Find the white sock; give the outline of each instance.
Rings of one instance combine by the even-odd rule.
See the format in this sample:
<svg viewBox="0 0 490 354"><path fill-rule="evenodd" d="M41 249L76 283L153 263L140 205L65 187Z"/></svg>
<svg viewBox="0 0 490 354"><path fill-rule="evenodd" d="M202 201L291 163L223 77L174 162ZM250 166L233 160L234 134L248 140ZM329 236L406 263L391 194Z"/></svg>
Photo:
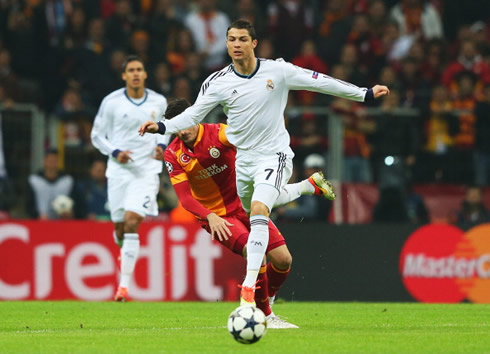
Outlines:
<svg viewBox="0 0 490 354"><path fill-rule="evenodd" d="M139 251L140 243L138 234L134 233L125 233L124 238L123 245L121 249L121 277L120 282L118 286L128 288L131 277L134 270L138 255Z"/></svg>
<svg viewBox="0 0 490 354"><path fill-rule="evenodd" d="M274 205L274 207L280 206L288 203L297 199L302 195L310 195L314 194L315 190L312 184L306 179L300 182L292 184L288 184L280 189L280 193Z"/></svg>
<svg viewBox="0 0 490 354"><path fill-rule="evenodd" d="M255 215L250 217L251 232L250 233L247 244L247 274L242 285L247 287L251 287L256 283L259 271L268 245L269 237L269 233L268 226L269 218L263 215Z"/></svg>
<svg viewBox="0 0 490 354"><path fill-rule="evenodd" d="M277 296L271 296L273 297L269 297L269 304L272 309L273 303L274 305L275 297Z"/></svg>
<svg viewBox="0 0 490 354"><path fill-rule="evenodd" d="M315 189L311 182L307 179L304 180L298 183L299 184L301 185L301 194L304 195L310 195L314 194L315 190Z"/></svg>

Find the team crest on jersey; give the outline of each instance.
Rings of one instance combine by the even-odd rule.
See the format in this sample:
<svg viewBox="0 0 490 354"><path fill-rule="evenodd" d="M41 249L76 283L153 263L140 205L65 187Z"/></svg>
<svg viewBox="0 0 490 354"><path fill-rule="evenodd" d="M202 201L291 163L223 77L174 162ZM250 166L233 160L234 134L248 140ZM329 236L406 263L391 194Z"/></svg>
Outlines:
<svg viewBox="0 0 490 354"><path fill-rule="evenodd" d="M275 86L272 80L268 79L270 80L267 80L267 82L266 86L267 90L271 91L274 90Z"/></svg>
<svg viewBox="0 0 490 354"><path fill-rule="evenodd" d="M165 163L167 170L169 174L173 172L173 166L170 162L166 161Z"/></svg>
<svg viewBox="0 0 490 354"><path fill-rule="evenodd" d="M217 158L220 156L220 151L214 146L209 149L210 156L216 159Z"/></svg>
<svg viewBox="0 0 490 354"><path fill-rule="evenodd" d="M186 164L190 162L191 158L190 156L186 154L182 154L180 157L180 161L184 164Z"/></svg>

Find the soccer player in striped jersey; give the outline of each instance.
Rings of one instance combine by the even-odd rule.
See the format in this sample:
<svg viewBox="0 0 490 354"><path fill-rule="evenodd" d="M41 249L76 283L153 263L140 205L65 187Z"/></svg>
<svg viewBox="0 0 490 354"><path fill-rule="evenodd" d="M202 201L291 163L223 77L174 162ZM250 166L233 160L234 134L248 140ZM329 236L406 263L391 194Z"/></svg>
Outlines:
<svg viewBox="0 0 490 354"><path fill-rule="evenodd" d="M147 76L143 63L137 56L128 56L123 65L122 79L126 82L124 87L113 92L104 98L95 119L91 134L92 143L100 152L108 156L108 166L106 172L108 180L108 199L111 216L114 226L114 238L116 243L121 249L121 276L119 286L115 296L115 301L127 301L129 284L139 252L139 240L138 229L141 222L146 215L158 215L158 210L156 201L159 185L159 179L158 175L162 170L162 162L154 158L156 154L162 154L169 140L169 136L148 136L141 140L136 131L137 127L144 122L150 120L155 122L160 119L167 105L166 97L144 87Z"/></svg>
<svg viewBox="0 0 490 354"><path fill-rule="evenodd" d="M226 124L199 124L176 133L177 137L170 143L164 154L165 163L175 190L184 208L194 214L202 226L211 236L236 254L246 256L246 247L249 234L250 221L243 209L237 193L236 184L235 162L236 148L229 143L225 134ZM263 261L258 278L258 289L255 293L255 303L267 316L269 328L298 328L274 315L269 300L273 301L277 292L289 274L292 258L282 235L273 223L269 220L269 243L266 249L266 254L270 262ZM177 99L170 102L165 113L165 119L171 119L191 105L184 99ZM298 183L305 185L315 186L311 178ZM312 194L314 188L309 189L302 187L302 194Z"/></svg>
<svg viewBox="0 0 490 354"><path fill-rule="evenodd" d="M253 304L255 285L269 236L268 223L270 212L277 200L282 198L283 187L291 177L293 152L290 147L290 137L285 127L284 114L289 90L307 90L336 96L361 102L371 100L389 94L387 86L377 85L369 89L361 88L326 75L293 65L282 60L265 60L256 58L254 50L258 43L253 25L244 20L237 20L228 27L226 44L233 63L208 77L203 84L196 102L181 114L170 121L148 122L139 127L139 131L142 136L145 132L165 134L171 134L195 125L201 121L214 107L221 104L228 119L226 133L229 142L237 147L236 176L238 194L246 211L250 213L251 231L247 246L247 274L242 285L241 300L242 304ZM320 185L324 190L329 186Z"/></svg>

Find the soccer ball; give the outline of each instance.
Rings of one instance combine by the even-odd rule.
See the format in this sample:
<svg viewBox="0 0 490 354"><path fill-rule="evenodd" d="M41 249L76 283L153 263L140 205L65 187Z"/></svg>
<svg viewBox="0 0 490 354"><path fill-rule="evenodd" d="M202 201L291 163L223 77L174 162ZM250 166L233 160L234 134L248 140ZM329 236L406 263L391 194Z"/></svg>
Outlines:
<svg viewBox="0 0 490 354"><path fill-rule="evenodd" d="M243 344L251 344L256 342L266 334L267 323L265 314L258 308L251 306L240 306L231 313L228 319L228 330L235 340Z"/></svg>
<svg viewBox="0 0 490 354"><path fill-rule="evenodd" d="M65 195L59 195L52 201L52 206L55 212L59 215L60 215L71 212L72 211L74 202L71 198Z"/></svg>

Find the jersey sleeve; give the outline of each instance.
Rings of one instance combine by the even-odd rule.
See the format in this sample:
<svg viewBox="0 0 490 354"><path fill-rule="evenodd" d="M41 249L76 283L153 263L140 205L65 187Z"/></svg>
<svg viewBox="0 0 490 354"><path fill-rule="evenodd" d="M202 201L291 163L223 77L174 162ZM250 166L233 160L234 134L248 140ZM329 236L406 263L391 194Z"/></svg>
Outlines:
<svg viewBox="0 0 490 354"><path fill-rule="evenodd" d="M336 79L325 74L315 72L311 70L296 66L290 63L284 62L279 62L282 68L286 85L290 90L306 90L320 93L327 94L360 102L364 102L367 90L367 88L361 88L353 84L340 80Z"/></svg>
<svg viewBox="0 0 490 354"><path fill-rule="evenodd" d="M188 180L187 175L178 162L172 150L169 148L164 151L164 157L165 165L169 174L171 183L175 186L177 184Z"/></svg>
<svg viewBox="0 0 490 354"><path fill-rule="evenodd" d="M91 132L91 139L92 143L102 154L106 155L110 155L117 147L113 146L107 137L107 136L112 125L113 117L107 97L102 101L102 102L98 112L95 118L93 126Z"/></svg>
<svg viewBox="0 0 490 354"><path fill-rule="evenodd" d="M161 104L160 102L159 106L160 109L158 113L158 117L163 117L165 112L168 105L166 98L162 95L161 98ZM171 138L171 135L163 135L157 134L157 144L161 144L167 146L168 146Z"/></svg>
<svg viewBox="0 0 490 354"><path fill-rule="evenodd" d="M164 121L166 129L166 134L172 134L188 128L198 124L206 117L208 113L220 103L220 96L215 83L212 79L213 75L202 84L202 86L198 96L194 104L183 112L170 120Z"/></svg>
<svg viewBox="0 0 490 354"><path fill-rule="evenodd" d="M179 163L178 163L174 154L170 149L167 149L164 154L165 164L170 176L170 180L182 205L186 210L203 219L212 212L206 208L193 198L190 184L188 180L187 175Z"/></svg>
<svg viewBox="0 0 490 354"><path fill-rule="evenodd" d="M226 146L234 147L228 140L226 134L226 130L228 126L228 125L220 123L219 126L218 138L221 143Z"/></svg>

